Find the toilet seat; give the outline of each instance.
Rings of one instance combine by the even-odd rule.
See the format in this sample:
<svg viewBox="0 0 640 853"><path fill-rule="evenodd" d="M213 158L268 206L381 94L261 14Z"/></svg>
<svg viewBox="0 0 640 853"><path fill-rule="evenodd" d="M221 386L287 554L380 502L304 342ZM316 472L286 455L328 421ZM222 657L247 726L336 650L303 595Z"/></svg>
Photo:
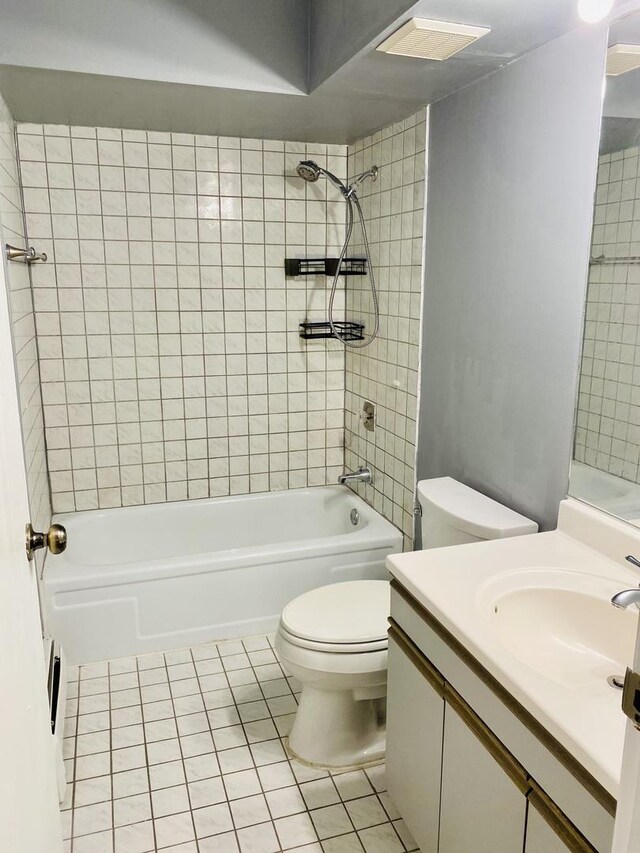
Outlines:
<svg viewBox="0 0 640 853"><path fill-rule="evenodd" d="M328 585L314 589L299 596L288 604L282 612L279 631L291 644L304 648L331 653L362 653L379 651L387 648L387 624L390 595L388 581L362 580Z"/></svg>
<svg viewBox="0 0 640 853"><path fill-rule="evenodd" d="M282 638L294 646L304 649L315 651L324 652L328 654L355 654L379 651L386 651L388 647L388 643L387 636L371 643L347 643L341 644L316 641L309 640L295 636L289 632L280 624L278 631Z"/></svg>

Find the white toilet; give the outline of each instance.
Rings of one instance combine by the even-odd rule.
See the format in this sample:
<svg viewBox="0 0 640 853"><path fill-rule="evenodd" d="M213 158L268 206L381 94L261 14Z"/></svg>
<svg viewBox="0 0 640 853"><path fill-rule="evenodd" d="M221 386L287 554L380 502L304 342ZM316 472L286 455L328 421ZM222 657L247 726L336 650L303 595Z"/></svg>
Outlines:
<svg viewBox="0 0 640 853"><path fill-rule="evenodd" d="M387 581L360 580L320 587L298 596L283 609L276 638L276 649L285 669L302 683L300 702L288 741L290 753L306 763L325 768L359 767L384 758L386 729L385 708L387 669L387 621L389 613L389 585ZM418 482L418 495L422 510L423 548L461 544L538 532L537 524L453 479L447 477Z"/></svg>

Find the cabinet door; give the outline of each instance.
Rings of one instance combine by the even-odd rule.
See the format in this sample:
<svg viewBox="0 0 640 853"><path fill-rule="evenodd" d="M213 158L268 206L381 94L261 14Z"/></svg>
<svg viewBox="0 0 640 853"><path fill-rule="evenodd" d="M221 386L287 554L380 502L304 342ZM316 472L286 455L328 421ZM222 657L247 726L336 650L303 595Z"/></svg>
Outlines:
<svg viewBox="0 0 640 853"><path fill-rule="evenodd" d="M387 710L387 780L390 795L423 853L437 853L444 712L444 682L404 636L392 627L389 636L389 656Z"/></svg>
<svg viewBox="0 0 640 853"><path fill-rule="evenodd" d="M502 765L495 756L499 747L488 731L482 734L480 720L474 731L470 726L470 718L460 716L465 710L451 706L447 691L443 759L439 853L462 853L466 851L477 853L522 853L524 841L526 813L526 775L522 772L519 785L504 767L511 759L505 753Z"/></svg>
<svg viewBox="0 0 640 853"><path fill-rule="evenodd" d="M532 789L529 794L529 805L527 819L525 853L596 853L595 849L551 800L546 793L532 780Z"/></svg>
<svg viewBox="0 0 640 853"><path fill-rule="evenodd" d="M525 853L570 853L571 848L565 844L534 807L530 807L527 822Z"/></svg>

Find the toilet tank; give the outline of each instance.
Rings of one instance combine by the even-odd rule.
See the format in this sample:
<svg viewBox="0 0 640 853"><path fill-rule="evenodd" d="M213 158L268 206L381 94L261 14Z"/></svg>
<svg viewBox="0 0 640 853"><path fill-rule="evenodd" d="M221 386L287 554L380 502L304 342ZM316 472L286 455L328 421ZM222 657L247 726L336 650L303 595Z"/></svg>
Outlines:
<svg viewBox="0 0 640 853"><path fill-rule="evenodd" d="M422 511L422 545L423 549L482 541L534 533L538 531L538 524L471 488L449 477L418 481L417 487L418 496Z"/></svg>

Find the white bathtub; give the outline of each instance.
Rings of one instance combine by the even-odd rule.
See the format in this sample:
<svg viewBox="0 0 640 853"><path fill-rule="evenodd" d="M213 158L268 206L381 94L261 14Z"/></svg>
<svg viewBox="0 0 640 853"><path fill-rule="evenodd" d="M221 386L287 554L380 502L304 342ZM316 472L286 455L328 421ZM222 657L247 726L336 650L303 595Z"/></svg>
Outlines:
<svg viewBox="0 0 640 853"><path fill-rule="evenodd" d="M44 575L45 607L48 631L59 640L72 664L180 647L213 640L274 631L282 608L292 598L316 586L355 578L386 578L385 556L402 549L402 534L345 486L331 486L271 493L64 514L53 517L68 529L68 548L61 556L47 560ZM354 508L360 516L355 526L350 519Z"/></svg>
<svg viewBox="0 0 640 853"><path fill-rule="evenodd" d="M600 470L587 464L572 460L571 464L569 494L593 505L603 510L640 526L640 485L612 474Z"/></svg>

